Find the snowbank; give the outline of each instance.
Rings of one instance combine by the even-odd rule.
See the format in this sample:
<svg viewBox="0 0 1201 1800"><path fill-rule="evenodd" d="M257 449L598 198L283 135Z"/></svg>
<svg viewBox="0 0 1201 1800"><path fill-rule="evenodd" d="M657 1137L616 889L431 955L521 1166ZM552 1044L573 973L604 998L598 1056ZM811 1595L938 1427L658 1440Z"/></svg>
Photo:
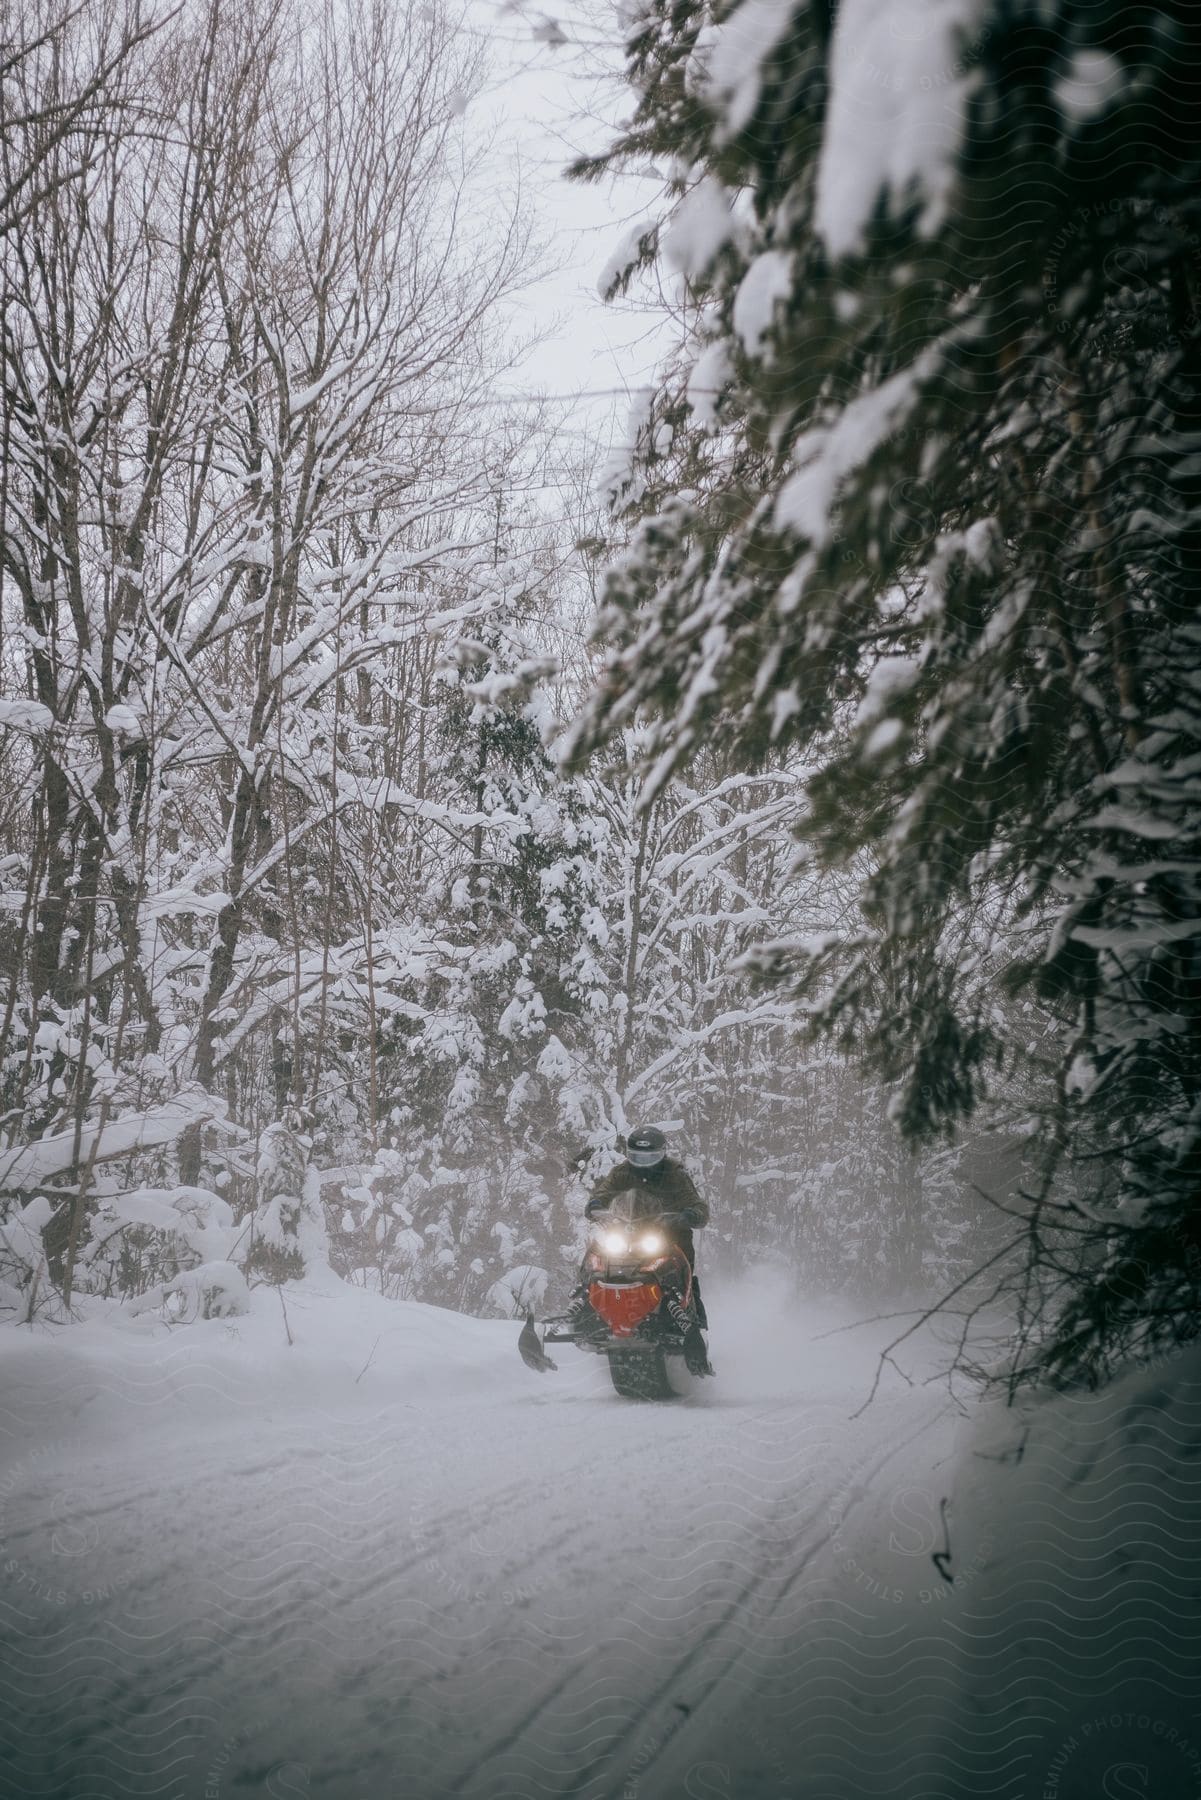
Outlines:
<svg viewBox="0 0 1201 1800"><path fill-rule="evenodd" d="M6 1431L34 1435L69 1418L72 1437L80 1427L101 1434L147 1422L150 1413L161 1423L271 1416L281 1408L339 1414L360 1403L375 1408L405 1403L416 1390L424 1403L508 1391L526 1376L514 1349L517 1328L511 1320L483 1321L424 1304L391 1300L349 1285L329 1273L279 1287L261 1285L250 1290L245 1315L172 1324L85 1297L80 1302L89 1315L81 1323L63 1328L10 1326L0 1330L0 1387Z"/></svg>
<svg viewBox="0 0 1201 1800"><path fill-rule="evenodd" d="M948 1782L1022 1800L1094 1800L1101 1795L1201 1796L1201 1347L1130 1372L1099 1393L1056 1394L1012 1408L989 1404L974 1417L959 1446L950 1525L951 1569L972 1569L973 1581L953 1622L954 1674L934 1760Z"/></svg>

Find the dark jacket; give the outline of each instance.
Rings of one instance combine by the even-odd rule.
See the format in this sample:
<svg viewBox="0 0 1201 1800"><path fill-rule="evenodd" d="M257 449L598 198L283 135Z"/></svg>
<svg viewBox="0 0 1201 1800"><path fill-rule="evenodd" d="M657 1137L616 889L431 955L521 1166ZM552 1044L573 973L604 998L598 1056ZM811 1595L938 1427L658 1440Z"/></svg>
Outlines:
<svg viewBox="0 0 1201 1800"><path fill-rule="evenodd" d="M585 1208L585 1217L592 1218L596 1212L608 1208L618 1197L633 1193L636 1216L644 1218L656 1217L667 1211L685 1214L682 1222L686 1228L701 1228L709 1223L709 1209L682 1165L667 1157L659 1166L653 1169L638 1169L624 1161L596 1182Z"/></svg>

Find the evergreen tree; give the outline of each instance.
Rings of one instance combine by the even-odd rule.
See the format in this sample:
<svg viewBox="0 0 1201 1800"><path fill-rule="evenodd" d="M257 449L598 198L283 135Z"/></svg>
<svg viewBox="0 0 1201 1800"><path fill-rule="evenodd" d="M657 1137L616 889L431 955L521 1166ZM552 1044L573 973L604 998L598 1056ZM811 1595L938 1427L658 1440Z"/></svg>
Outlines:
<svg viewBox="0 0 1201 1800"><path fill-rule="evenodd" d="M662 218L641 230L610 278L616 292L654 261L681 272L692 322L687 345L642 410L612 492L629 547L611 565L599 622L609 664L568 743L575 764L638 716L647 717L650 791L716 732L748 766L798 743L816 768L795 828L823 864L858 872L862 915L856 927L764 951L762 965L804 999L811 1026L857 1048L896 1091L895 1116L909 1138L938 1137L978 1108L992 1069L1029 1086L1038 1145L1026 1199L1025 1340L1056 1368L1093 1370L1122 1349L1195 1331L1201 1270L1201 946L1197 922L1201 744L1201 636L1195 605L1201 553L1201 31L1190 6L1003 2L926 8L912 0L721 6L698 0L650 0L636 9L627 48L634 117L607 155L578 165L581 177L652 163L670 170ZM1114 1170L1112 1192L1081 1187L1088 1166Z"/></svg>

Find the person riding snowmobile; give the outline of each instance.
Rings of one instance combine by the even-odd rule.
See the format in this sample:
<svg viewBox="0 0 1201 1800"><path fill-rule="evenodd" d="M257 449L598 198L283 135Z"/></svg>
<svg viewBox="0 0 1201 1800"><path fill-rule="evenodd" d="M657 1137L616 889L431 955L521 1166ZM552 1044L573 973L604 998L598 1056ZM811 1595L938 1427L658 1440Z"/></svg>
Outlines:
<svg viewBox="0 0 1201 1800"><path fill-rule="evenodd" d="M709 1324L695 1273L695 1250L692 1231L709 1224L710 1212L683 1165L668 1156L666 1136L655 1127L642 1127L628 1134L625 1160L596 1182L584 1209L588 1220L611 1207L619 1197L628 1199L636 1218L660 1221L665 1232L685 1254L692 1274L692 1289L698 1324L685 1336L685 1360L694 1373L709 1372L708 1358L699 1332ZM575 1310L582 1320L588 1313L587 1297L576 1300Z"/></svg>

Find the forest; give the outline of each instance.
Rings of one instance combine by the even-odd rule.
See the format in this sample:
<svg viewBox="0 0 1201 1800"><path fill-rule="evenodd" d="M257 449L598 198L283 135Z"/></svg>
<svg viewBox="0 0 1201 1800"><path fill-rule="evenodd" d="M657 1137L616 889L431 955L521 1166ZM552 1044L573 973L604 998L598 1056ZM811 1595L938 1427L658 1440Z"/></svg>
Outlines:
<svg viewBox="0 0 1201 1800"><path fill-rule="evenodd" d="M1201 1274L1201 625L1201 52L1189 8L869 5L786 5L627 0L624 123L572 169L581 184L655 167L661 200L609 260L608 295L660 294L674 346L608 460L566 449L554 407L496 398L517 353L510 321L540 252L522 201L499 202L468 124L487 49L450 10L361 0L36 1L3 7L0 203L0 1320L65 1327L115 1304L171 1322L238 1315L253 1287L292 1282L316 1261L371 1292L497 1319L563 1298L578 1261L584 1193L640 1122L663 1125L712 1206L708 1267L783 1266L802 1291L1013 1318L1005 1379L1103 1377L1124 1359L1195 1335ZM883 37L922 56L918 102L872 77Z"/></svg>

